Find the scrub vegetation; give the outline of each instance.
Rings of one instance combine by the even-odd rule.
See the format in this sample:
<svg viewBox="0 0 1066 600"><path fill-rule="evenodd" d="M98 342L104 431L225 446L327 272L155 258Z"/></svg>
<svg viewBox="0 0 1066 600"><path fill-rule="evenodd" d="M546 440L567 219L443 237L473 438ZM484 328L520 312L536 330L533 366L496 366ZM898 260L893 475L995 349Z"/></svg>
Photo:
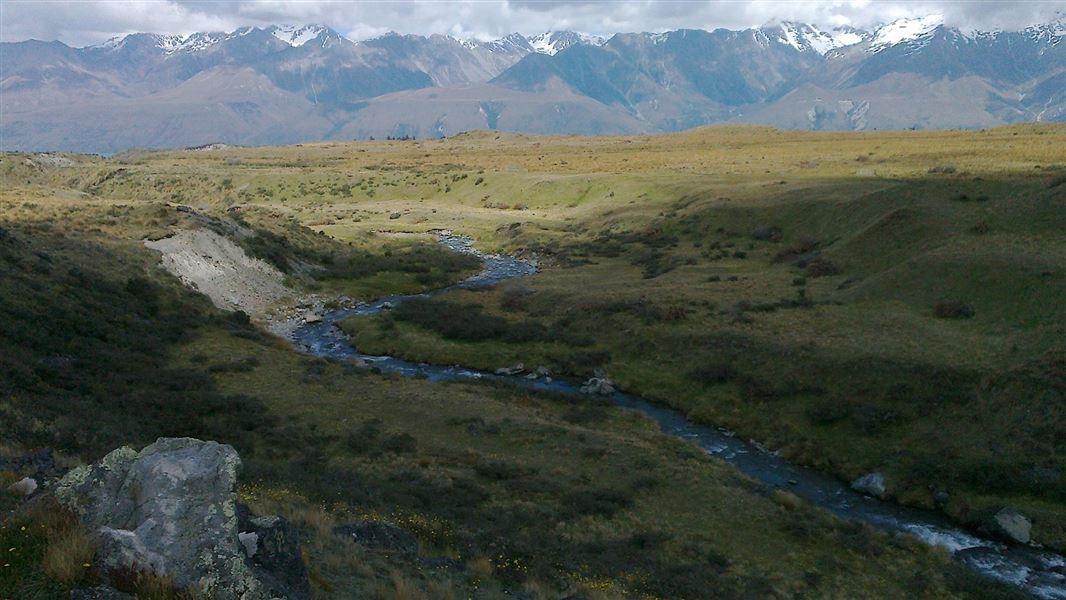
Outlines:
<svg viewBox="0 0 1066 600"><path fill-rule="evenodd" d="M1066 128L1026 126L984 131L812 134L752 128L713 128L666 136L594 139L475 133L433 142L403 141L126 154L110 158L71 156L76 165L57 169L22 153L2 155L0 173L0 455L49 446L76 462L94 460L119 444L141 446L163 435L189 435L234 444L244 460L241 495L255 510L286 515L301 531L316 597L433 598L582 595L590 598L1013 597L916 541L834 519L788 493L753 482L686 443L664 436L646 419L593 398L533 394L505 386L436 383L392 377L361 367L305 357L237 313L225 313L163 271L141 240L204 224L192 212L216 219L247 252L275 264L298 290L363 299L440 287L469 274L477 265L431 243L437 229L472 235L482 248L538 257L542 270L532 277L485 291L456 290L344 325L362 350L492 370L521 361L577 380L603 368L620 387L725 428L844 478L884 471L891 497L975 524L1005 504L1032 516L1035 541L1066 548L1066 313L1066 185ZM51 598L88 576L72 565L92 550L69 542L69 557L48 548L80 535L57 515L9 514L16 502L3 496L2 546L16 557L0 573L0 597ZM418 558L378 552L329 535L330 526L366 518L392 521L419 539Z"/></svg>

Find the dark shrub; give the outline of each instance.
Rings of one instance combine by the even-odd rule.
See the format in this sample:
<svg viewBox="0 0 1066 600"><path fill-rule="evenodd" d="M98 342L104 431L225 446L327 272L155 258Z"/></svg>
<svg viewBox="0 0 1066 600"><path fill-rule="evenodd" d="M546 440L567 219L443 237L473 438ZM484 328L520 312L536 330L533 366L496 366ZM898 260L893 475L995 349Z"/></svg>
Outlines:
<svg viewBox="0 0 1066 600"><path fill-rule="evenodd" d="M833 262L823 257L816 257L806 264L805 273L807 277L815 278L819 277L836 275L841 272L840 268Z"/></svg>
<svg viewBox="0 0 1066 600"><path fill-rule="evenodd" d="M502 293L501 302L501 307L508 310L521 310L525 308L528 296L532 295L532 290L524 285L516 284L507 287Z"/></svg>
<svg viewBox="0 0 1066 600"><path fill-rule="evenodd" d="M563 505L577 515L603 516L608 517L619 511L632 506L632 498L626 491L604 488L573 491L564 498Z"/></svg>
<svg viewBox="0 0 1066 600"><path fill-rule="evenodd" d="M391 436L383 440L380 445L382 450L387 452L391 452L396 454L411 453L415 452L417 444L414 437L407 433L399 433Z"/></svg>
<svg viewBox="0 0 1066 600"><path fill-rule="evenodd" d="M752 231L752 237L757 240L764 241L771 241L776 242L781 240L782 236L782 232L780 228L775 226L761 226Z"/></svg>
<svg viewBox="0 0 1066 600"><path fill-rule="evenodd" d="M798 240L779 252L775 257L775 262L781 262L796 259L815 252L819 247L819 243L815 240L805 237Z"/></svg>
<svg viewBox="0 0 1066 600"><path fill-rule="evenodd" d="M933 311L936 318L967 319L975 316L975 311L973 307L960 301L943 301L936 304Z"/></svg>
<svg viewBox="0 0 1066 600"><path fill-rule="evenodd" d="M733 378L735 374L731 366L725 363L712 363L694 369L687 374L688 378L694 381L708 386L721 384L726 382Z"/></svg>

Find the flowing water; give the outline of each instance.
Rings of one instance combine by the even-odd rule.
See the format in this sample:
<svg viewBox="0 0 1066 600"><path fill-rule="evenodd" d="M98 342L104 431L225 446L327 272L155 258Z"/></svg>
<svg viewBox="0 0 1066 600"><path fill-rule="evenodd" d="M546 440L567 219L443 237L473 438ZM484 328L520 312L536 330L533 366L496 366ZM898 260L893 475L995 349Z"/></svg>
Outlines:
<svg viewBox="0 0 1066 600"><path fill-rule="evenodd" d="M621 392L606 397L619 406L640 412L658 422L663 432L691 441L710 455L730 463L746 474L769 485L785 489L843 518L861 521L886 531L910 533L930 545L944 546L959 561L986 576L1018 586L1036 597L1051 600L1066 600L1066 560L1061 556L1032 547L1009 545L981 537L963 530L938 513L910 508L864 496L837 479L812 469L793 464L755 444L738 439L728 431L691 422L678 412ZM484 260L485 270L453 286L422 294L391 296L369 303L330 312L319 322L299 325L290 336L299 350L316 356L343 360L360 359L382 371L422 377L431 381L507 381L514 385L536 390L579 394L581 384L557 379L527 379L524 375L504 376L458 367L446 367L411 362L387 356L361 354L335 323L348 318L376 314L410 298L427 298L451 289L484 287L535 273L536 263L501 255L483 255L473 250L471 239L445 234L440 236L441 243L455 251L476 254Z"/></svg>

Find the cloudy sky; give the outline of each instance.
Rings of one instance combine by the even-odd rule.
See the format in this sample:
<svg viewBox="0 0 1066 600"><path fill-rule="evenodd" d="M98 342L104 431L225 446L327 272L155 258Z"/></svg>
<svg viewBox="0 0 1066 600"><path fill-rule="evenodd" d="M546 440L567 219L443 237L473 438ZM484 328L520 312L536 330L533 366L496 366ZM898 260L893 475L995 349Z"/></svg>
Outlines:
<svg viewBox="0 0 1066 600"><path fill-rule="evenodd" d="M948 24L977 29L1011 29L1060 17L1066 10L1066 0L885 0L732 1L726 0L113 0L0 0L0 39L11 42L27 39L60 40L72 45L90 45L124 33L139 32L186 34L198 31L229 31L244 25L323 23L354 39L363 39L391 31L422 34L438 33L489 40L516 31L529 35L551 29L567 29L600 34L636 31L657 31L680 28L741 28L761 25L776 19L805 21L828 27L836 25L869 26L907 16L943 13Z"/></svg>

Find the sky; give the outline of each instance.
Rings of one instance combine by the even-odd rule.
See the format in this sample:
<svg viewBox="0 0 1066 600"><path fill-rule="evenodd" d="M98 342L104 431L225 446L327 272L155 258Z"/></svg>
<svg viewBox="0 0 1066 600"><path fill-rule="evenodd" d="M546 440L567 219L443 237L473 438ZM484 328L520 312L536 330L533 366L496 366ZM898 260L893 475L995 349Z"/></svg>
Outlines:
<svg viewBox="0 0 1066 600"><path fill-rule="evenodd" d="M247 25L323 23L356 41L393 31L426 35L436 33L488 41L516 31L528 35L550 30L572 30L603 35L621 32L660 31L682 28L714 29L720 27L736 29L758 26L777 20L794 20L830 27L841 25L867 27L904 17L944 14L946 24L969 29L1016 29L1066 15L1066 0L796 0L792 1L682 0L0 0L0 41L59 40L75 47L99 43L112 37L135 32L186 34L201 31L229 31Z"/></svg>

